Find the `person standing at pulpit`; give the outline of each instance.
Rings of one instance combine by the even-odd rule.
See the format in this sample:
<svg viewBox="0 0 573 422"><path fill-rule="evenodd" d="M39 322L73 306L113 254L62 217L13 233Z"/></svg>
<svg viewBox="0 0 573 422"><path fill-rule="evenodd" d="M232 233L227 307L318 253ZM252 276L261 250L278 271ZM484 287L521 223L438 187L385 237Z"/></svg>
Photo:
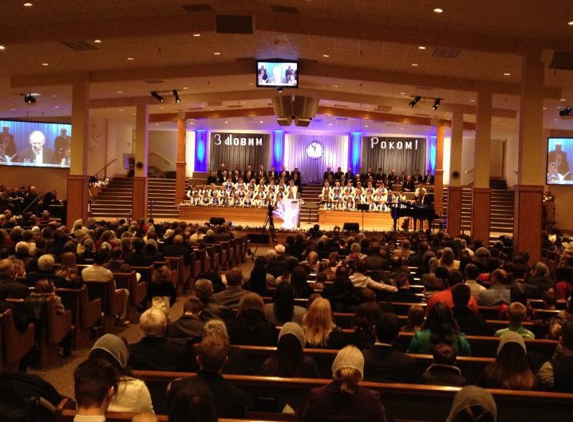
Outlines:
<svg viewBox="0 0 573 422"><path fill-rule="evenodd" d="M66 157L66 151L71 149L71 137L67 133L67 129L62 128L60 132L60 136L56 137L55 142L55 150L57 162L59 164L61 164L63 159L64 161Z"/></svg>

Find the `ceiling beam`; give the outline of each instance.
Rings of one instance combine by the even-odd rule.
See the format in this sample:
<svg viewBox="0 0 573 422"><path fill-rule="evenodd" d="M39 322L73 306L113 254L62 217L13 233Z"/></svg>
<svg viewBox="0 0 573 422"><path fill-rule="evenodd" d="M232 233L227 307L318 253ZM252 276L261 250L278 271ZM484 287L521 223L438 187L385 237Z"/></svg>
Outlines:
<svg viewBox="0 0 573 422"><path fill-rule="evenodd" d="M257 117L274 115L274 111L272 107L270 108L260 108L238 109L208 111L186 112L185 115L185 119L217 119L237 117ZM180 112L172 112L174 113L151 114L149 117L149 122L153 123L171 121L177 121L180 117Z"/></svg>

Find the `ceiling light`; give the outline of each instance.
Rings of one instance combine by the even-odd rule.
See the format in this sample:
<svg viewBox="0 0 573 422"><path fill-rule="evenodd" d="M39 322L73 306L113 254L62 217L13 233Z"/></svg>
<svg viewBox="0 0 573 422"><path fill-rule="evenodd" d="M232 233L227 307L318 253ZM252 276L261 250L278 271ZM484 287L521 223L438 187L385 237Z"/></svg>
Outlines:
<svg viewBox="0 0 573 422"><path fill-rule="evenodd" d="M413 107L421 100L421 96L415 96L413 100L409 103L409 107Z"/></svg>
<svg viewBox="0 0 573 422"><path fill-rule="evenodd" d="M443 9L439 8L435 8L433 11L438 14L442 13L443 11Z"/></svg>
<svg viewBox="0 0 573 422"><path fill-rule="evenodd" d="M260 120L259 123L262 124L263 122L263 120Z"/></svg>
<svg viewBox="0 0 573 422"><path fill-rule="evenodd" d="M29 93L24 95L24 100L26 104L32 104L36 103L36 99L33 95Z"/></svg>
<svg viewBox="0 0 573 422"><path fill-rule="evenodd" d="M561 103L562 102L566 102L567 100L564 98L560 98Z"/></svg>
<svg viewBox="0 0 573 422"><path fill-rule="evenodd" d="M412 63L411 66L414 67L418 67L418 64L416 63Z"/></svg>
<svg viewBox="0 0 573 422"><path fill-rule="evenodd" d="M124 92L120 90L119 90L115 92L118 94L122 94Z"/></svg>
<svg viewBox="0 0 573 422"><path fill-rule="evenodd" d="M436 98L432 107L433 110L437 110L439 107L441 102L441 98Z"/></svg>
<svg viewBox="0 0 573 422"><path fill-rule="evenodd" d="M186 86L182 88L184 89L182 90L186 90L190 89Z"/></svg>
<svg viewBox="0 0 573 422"><path fill-rule="evenodd" d="M228 124L228 121L223 122L226 124Z"/></svg>
<svg viewBox="0 0 573 422"><path fill-rule="evenodd" d="M202 35L199 33L195 33L194 32L193 37L199 37Z"/></svg>
<svg viewBox="0 0 573 422"><path fill-rule="evenodd" d="M573 26L573 21L569 21L568 24L569 26Z"/></svg>
<svg viewBox="0 0 573 422"><path fill-rule="evenodd" d="M152 91L151 94L152 97L156 99L160 102L164 102L164 100L163 96L160 95L156 92L158 91Z"/></svg>
<svg viewBox="0 0 573 422"><path fill-rule="evenodd" d="M323 54L324 59L325 58L329 58L331 56L328 54Z"/></svg>
<svg viewBox="0 0 573 422"><path fill-rule="evenodd" d="M49 63L45 62L41 64L43 65L41 66L49 66Z"/></svg>
<svg viewBox="0 0 573 422"><path fill-rule="evenodd" d="M511 73L507 72L504 72L503 75L506 76L511 76Z"/></svg>
<svg viewBox="0 0 573 422"><path fill-rule="evenodd" d="M102 43L102 40L98 39L95 39L94 42L95 43L100 44L98 43Z"/></svg>
<svg viewBox="0 0 573 422"><path fill-rule="evenodd" d="M27 2L22 5L25 7L32 7L33 5L32 3L28 2Z"/></svg>
<svg viewBox="0 0 573 422"><path fill-rule="evenodd" d="M7 48L3 45L0 45L0 50L4 50Z"/></svg>
<svg viewBox="0 0 573 422"><path fill-rule="evenodd" d="M180 103L181 101L181 100L178 94L177 90L172 90L172 93L176 103Z"/></svg>
<svg viewBox="0 0 573 422"><path fill-rule="evenodd" d="M127 59L128 61L132 61L135 59L132 57L128 57Z"/></svg>
<svg viewBox="0 0 573 422"><path fill-rule="evenodd" d="M217 56L221 54L221 53L217 51L217 52L212 53Z"/></svg>
<svg viewBox="0 0 573 422"><path fill-rule="evenodd" d="M425 50L426 48L426 47L422 45L418 47L420 51L421 50Z"/></svg>

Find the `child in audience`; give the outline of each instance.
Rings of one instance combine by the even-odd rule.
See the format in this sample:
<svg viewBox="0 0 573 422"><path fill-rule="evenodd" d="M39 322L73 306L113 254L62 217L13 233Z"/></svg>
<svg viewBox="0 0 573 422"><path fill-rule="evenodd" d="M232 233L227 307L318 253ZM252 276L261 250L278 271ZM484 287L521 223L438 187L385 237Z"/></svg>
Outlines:
<svg viewBox="0 0 573 422"><path fill-rule="evenodd" d="M522 324L526 319L527 313L527 309L522 303L516 302L512 302L508 308L507 313L509 321L509 327L507 328L498 330L495 334L496 337L501 337L505 332L512 331L517 333L524 337L524 338L535 339L535 335L530 331L524 328Z"/></svg>

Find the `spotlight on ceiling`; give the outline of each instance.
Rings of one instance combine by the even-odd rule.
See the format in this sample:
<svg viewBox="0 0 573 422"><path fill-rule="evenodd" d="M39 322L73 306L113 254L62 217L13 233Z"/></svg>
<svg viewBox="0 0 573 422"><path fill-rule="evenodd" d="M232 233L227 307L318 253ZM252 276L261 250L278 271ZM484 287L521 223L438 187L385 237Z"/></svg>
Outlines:
<svg viewBox="0 0 573 422"><path fill-rule="evenodd" d="M441 102L441 98L436 98L432 107L433 110L437 110L439 107Z"/></svg>
<svg viewBox="0 0 573 422"><path fill-rule="evenodd" d="M572 117L573 115L573 110L571 107L567 107L559 111L559 115L562 117Z"/></svg>
<svg viewBox="0 0 573 422"><path fill-rule="evenodd" d="M152 97L156 99L160 102L164 102L164 97L157 93L157 91L152 91L151 94Z"/></svg>
<svg viewBox="0 0 573 422"><path fill-rule="evenodd" d="M181 101L180 97L179 96L177 90L173 90L172 93L176 103L180 103Z"/></svg>
<svg viewBox="0 0 573 422"><path fill-rule="evenodd" d="M30 93L24 95L24 100L26 104L35 104L36 102L36 98Z"/></svg>
<svg viewBox="0 0 573 422"><path fill-rule="evenodd" d="M409 103L409 107L413 107L421 100L421 96L415 96L413 100Z"/></svg>

